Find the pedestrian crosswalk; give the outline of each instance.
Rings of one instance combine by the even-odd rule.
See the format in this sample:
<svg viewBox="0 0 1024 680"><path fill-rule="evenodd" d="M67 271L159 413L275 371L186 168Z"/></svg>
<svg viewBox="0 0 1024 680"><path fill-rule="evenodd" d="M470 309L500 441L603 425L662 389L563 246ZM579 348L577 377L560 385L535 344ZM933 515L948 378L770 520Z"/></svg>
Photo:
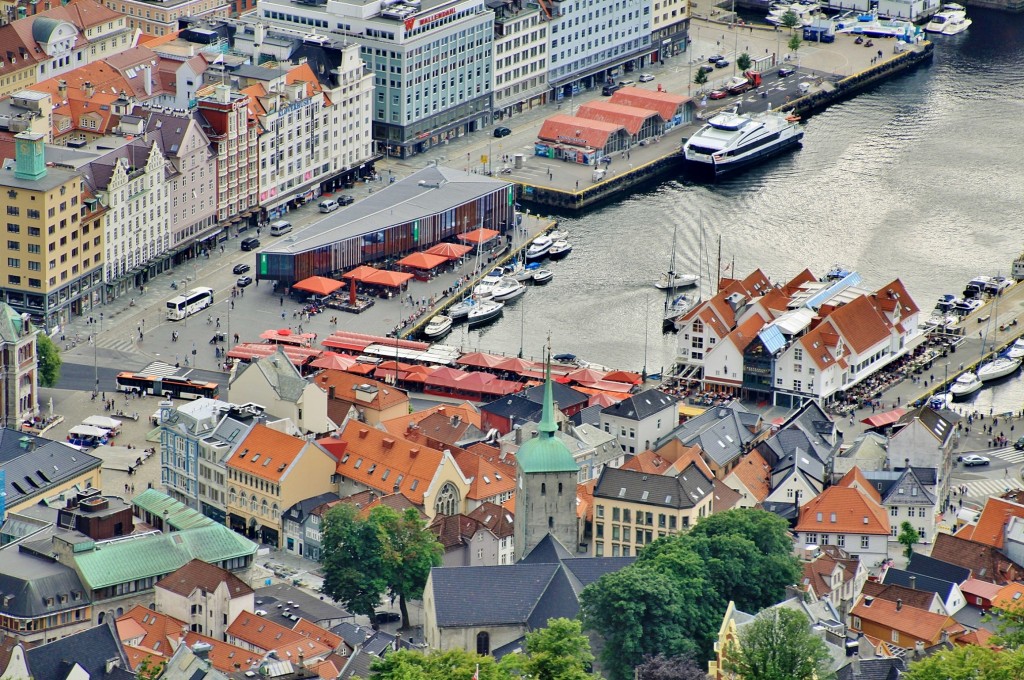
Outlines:
<svg viewBox="0 0 1024 680"><path fill-rule="evenodd" d="M158 377L168 377L177 375L180 369L168 363L160 361L153 361L137 373L144 375Z"/></svg>
<svg viewBox="0 0 1024 680"><path fill-rule="evenodd" d="M1011 490L1024 488L1024 485L1018 479L1011 477L964 482L959 483L967 488L967 493L964 495L968 498L985 498L993 496L999 496Z"/></svg>
<svg viewBox="0 0 1024 680"><path fill-rule="evenodd" d="M1024 462L1024 451L1018 451L1012 446L1009 446L983 453L985 455L1001 459L1010 463L1019 463Z"/></svg>

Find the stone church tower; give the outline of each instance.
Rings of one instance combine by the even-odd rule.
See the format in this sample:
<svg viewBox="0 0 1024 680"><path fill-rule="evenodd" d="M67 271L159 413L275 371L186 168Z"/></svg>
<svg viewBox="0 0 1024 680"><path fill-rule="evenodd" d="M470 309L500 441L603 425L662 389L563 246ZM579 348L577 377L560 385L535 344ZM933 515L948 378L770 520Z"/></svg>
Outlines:
<svg viewBox="0 0 1024 680"><path fill-rule="evenodd" d="M521 560L549 533L573 554L578 551L576 496L578 467L567 445L556 437L557 426L555 421L550 369L548 365L544 392L542 416L537 435L521 445L517 453L517 483L514 519L514 559Z"/></svg>

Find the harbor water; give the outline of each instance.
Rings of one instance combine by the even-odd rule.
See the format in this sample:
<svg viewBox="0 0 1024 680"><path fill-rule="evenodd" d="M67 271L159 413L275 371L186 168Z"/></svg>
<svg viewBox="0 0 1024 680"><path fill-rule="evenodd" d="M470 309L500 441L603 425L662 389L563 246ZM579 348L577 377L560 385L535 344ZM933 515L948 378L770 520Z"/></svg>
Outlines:
<svg viewBox="0 0 1024 680"><path fill-rule="evenodd" d="M706 237L704 296L708 295L717 266L717 241L720 236L722 273L743 275L760 266L773 281L783 281L808 266L818 275L838 263L862 272L866 286L877 286L900 276L927 317L940 293L961 293L967 280L978 274L1009 273L1011 262L1024 246L1024 165L1022 161L1024 104L1024 16L971 9L972 28L956 37L937 36L934 62L818 114L807 122L804 148L712 185L678 177L584 214L560 217L560 227L570 233L574 249L567 260L546 264L555 274L554 280L507 307L501 321L482 329L456 328L447 342L480 349L539 357L549 336L555 352L571 352L592 363L653 373L670 367L676 354L677 336L660 332L665 295L651 285L668 268L674 228L678 228L676 270L697 273L699 226L702 220ZM976 396L979 408L1020 409L1023 389L1014 381Z"/></svg>

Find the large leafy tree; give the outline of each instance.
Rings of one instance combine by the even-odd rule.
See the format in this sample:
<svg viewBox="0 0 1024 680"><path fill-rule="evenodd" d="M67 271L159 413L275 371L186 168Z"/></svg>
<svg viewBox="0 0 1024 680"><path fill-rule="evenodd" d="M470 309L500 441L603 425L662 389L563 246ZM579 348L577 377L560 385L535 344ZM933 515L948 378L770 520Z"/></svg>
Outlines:
<svg viewBox="0 0 1024 680"><path fill-rule="evenodd" d="M43 387L55 387L59 380L62 361L58 348L49 337L42 333L38 333L36 341L36 348L38 363L38 382Z"/></svg>
<svg viewBox="0 0 1024 680"><path fill-rule="evenodd" d="M659 655L647 658L636 670L636 680L707 680L708 676L699 663L689 656L669 656Z"/></svg>
<svg viewBox="0 0 1024 680"><path fill-rule="evenodd" d="M377 526L361 519L355 506L348 504L338 504L327 512L324 518L322 537L322 557L324 577L322 592L343 604L350 612L368 616L375 625L375 611L388 584L385 573L383 555L383 541Z"/></svg>
<svg viewBox="0 0 1024 680"><path fill-rule="evenodd" d="M747 680L824 680L835 677L829 668L831 658L823 640L811 632L809 619L801 612L779 607L763 611L740 630L738 644L732 643L728 649L725 662L725 669Z"/></svg>
<svg viewBox="0 0 1024 680"><path fill-rule="evenodd" d="M436 680L442 678L454 680L470 680L479 669L479 680L513 680L508 672L499 666L491 656L479 656L460 649L442 651L435 650L427 654L404 650L388 653L382 658L374 660L371 666L371 677L375 680Z"/></svg>
<svg viewBox="0 0 1024 680"><path fill-rule="evenodd" d="M904 679L909 680L1018 680L1024 677L1024 650L1000 651L978 646L965 646L941 651L935 654L911 663Z"/></svg>
<svg viewBox="0 0 1024 680"><path fill-rule="evenodd" d="M783 14L781 21L781 25L790 29L791 32L800 22L798 15L794 11L790 10Z"/></svg>
<svg viewBox="0 0 1024 680"><path fill-rule="evenodd" d="M994 641L1001 646L1011 649L1016 649L1024 647L1024 605L1014 603L999 609L997 618L992 619L995 623L995 636Z"/></svg>
<svg viewBox="0 0 1024 680"><path fill-rule="evenodd" d="M904 521L900 526L900 530L897 541L904 546L904 553L905 557L910 558L913 553L913 547L919 542L920 538L919 533L909 521Z"/></svg>
<svg viewBox="0 0 1024 680"><path fill-rule="evenodd" d="M560 618L548 620L546 627L527 634L525 642L525 654L508 654L501 660L500 665L512 677L530 678L534 680L585 680L591 676L587 670L594 658L588 638L582 633L582 627L579 621Z"/></svg>
<svg viewBox="0 0 1024 680"><path fill-rule="evenodd" d="M648 566L634 565L620 571L608 574L584 589L580 597L581 617L585 628L596 631L603 637L605 644L601 657L604 668L613 680L627 680L632 677L634 667L640 664L645 657L656 653L679 654L695 651L687 616L687 609L699 609L702 605L678 589L674 578L667 571Z"/></svg>
<svg viewBox="0 0 1024 680"><path fill-rule="evenodd" d="M399 600L403 627L410 627L407 600L421 597L431 569L441 564L444 549L433 533L427 530L426 525L415 509L408 508L401 514L386 506L378 506L370 512L368 522L377 528L381 539L383 575L388 589Z"/></svg>

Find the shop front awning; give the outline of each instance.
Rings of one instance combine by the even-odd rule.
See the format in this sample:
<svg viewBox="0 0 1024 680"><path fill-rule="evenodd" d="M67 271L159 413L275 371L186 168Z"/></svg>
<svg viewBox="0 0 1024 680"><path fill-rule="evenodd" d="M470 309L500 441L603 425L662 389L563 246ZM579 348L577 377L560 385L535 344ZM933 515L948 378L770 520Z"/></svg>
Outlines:
<svg viewBox="0 0 1024 680"><path fill-rule="evenodd" d="M872 428L886 427L895 423L907 412L901 408L897 408L883 413L873 415L860 421Z"/></svg>

